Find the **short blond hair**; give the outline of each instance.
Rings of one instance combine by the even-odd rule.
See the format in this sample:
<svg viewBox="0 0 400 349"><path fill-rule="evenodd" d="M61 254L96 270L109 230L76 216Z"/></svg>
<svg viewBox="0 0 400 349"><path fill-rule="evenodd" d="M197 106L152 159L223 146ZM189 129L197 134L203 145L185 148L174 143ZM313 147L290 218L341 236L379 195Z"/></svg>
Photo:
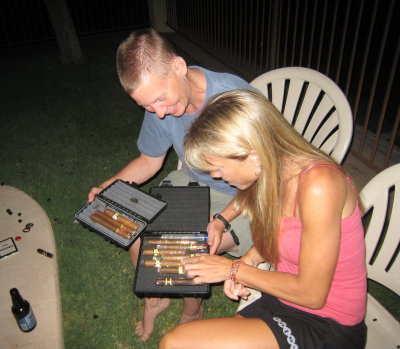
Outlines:
<svg viewBox="0 0 400 349"><path fill-rule="evenodd" d="M163 37L153 29L146 29L133 32L119 45L116 57L116 61L118 76L122 86L128 94L132 94L135 90L149 73L156 74L161 77L168 75L171 69L173 60L177 55L174 49L167 39Z"/></svg>

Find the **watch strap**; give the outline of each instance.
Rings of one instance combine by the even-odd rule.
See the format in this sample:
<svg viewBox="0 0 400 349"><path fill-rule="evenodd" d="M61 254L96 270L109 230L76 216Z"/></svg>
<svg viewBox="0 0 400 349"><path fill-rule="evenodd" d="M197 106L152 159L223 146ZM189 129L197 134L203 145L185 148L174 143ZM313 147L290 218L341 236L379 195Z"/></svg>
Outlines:
<svg viewBox="0 0 400 349"><path fill-rule="evenodd" d="M217 214L214 214L213 219L218 219L223 222L225 229L224 227L224 232L227 232L231 230L231 226L229 222L219 213L215 213Z"/></svg>

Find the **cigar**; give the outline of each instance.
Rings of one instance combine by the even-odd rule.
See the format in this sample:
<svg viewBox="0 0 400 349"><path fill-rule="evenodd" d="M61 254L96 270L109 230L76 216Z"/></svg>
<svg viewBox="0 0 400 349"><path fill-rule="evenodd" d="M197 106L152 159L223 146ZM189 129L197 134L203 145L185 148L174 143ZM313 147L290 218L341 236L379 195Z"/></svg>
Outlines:
<svg viewBox="0 0 400 349"><path fill-rule="evenodd" d="M132 229L133 231L133 232L137 230L139 226L138 224L134 222L123 216L118 212L113 211L109 209L105 209L104 212L105 214L109 216L113 219L124 224L126 226Z"/></svg>
<svg viewBox="0 0 400 349"><path fill-rule="evenodd" d="M122 225L118 226L115 226L115 223L111 222L106 218L104 216L108 217L105 215L100 215L96 213L89 216L94 221L98 223L117 234L127 239L131 239L132 233L127 230L128 228Z"/></svg>
<svg viewBox="0 0 400 349"><path fill-rule="evenodd" d="M179 285L183 286L194 285L194 283L192 279L182 278L157 278L159 279L155 279L155 284L159 286L174 286Z"/></svg>
<svg viewBox="0 0 400 349"><path fill-rule="evenodd" d="M40 248L39 249L38 247L37 252L47 257L52 258L53 258L53 254Z"/></svg>
<svg viewBox="0 0 400 349"><path fill-rule="evenodd" d="M199 241L195 239L149 239L145 242L149 245L156 245L160 244L167 245L194 245L199 243Z"/></svg>
<svg viewBox="0 0 400 349"><path fill-rule="evenodd" d="M134 233L133 229L125 225L125 224L114 219L110 216L98 210L96 210L95 214L96 214L103 217L104 219L108 221L116 227L120 228L124 227L126 231L130 233L131 235Z"/></svg>
<svg viewBox="0 0 400 349"><path fill-rule="evenodd" d="M159 268L159 273L162 274L185 274L185 272L183 270L183 266L178 266L180 267L163 267Z"/></svg>
<svg viewBox="0 0 400 349"><path fill-rule="evenodd" d="M155 259L151 260L144 260L143 262L144 266L149 267L158 267L156 268L165 267L177 267L182 266L182 263L179 261L166 261L158 259Z"/></svg>
<svg viewBox="0 0 400 349"><path fill-rule="evenodd" d="M187 254L185 255L162 255L155 257L152 258L155 260L172 261L180 261L184 258L193 257L196 255L192 254Z"/></svg>
<svg viewBox="0 0 400 349"><path fill-rule="evenodd" d="M181 256L182 258L188 256L188 255L185 250L167 249L163 250L155 249L143 249L142 251L142 255L147 256Z"/></svg>
<svg viewBox="0 0 400 349"><path fill-rule="evenodd" d="M207 233L203 233L187 234L169 233L171 234L163 234L159 237L162 239L185 239L201 241L206 241L207 239Z"/></svg>
<svg viewBox="0 0 400 349"><path fill-rule="evenodd" d="M207 250L207 246L205 245L157 245L157 249L164 250L180 250L199 251L205 251Z"/></svg>
<svg viewBox="0 0 400 349"><path fill-rule="evenodd" d="M130 227L123 223L114 219L110 216L98 210L96 210L95 214L96 214L103 217L104 219L108 221L116 227L120 228L124 228L123 230L128 232L128 233L132 235L134 232L134 230Z"/></svg>

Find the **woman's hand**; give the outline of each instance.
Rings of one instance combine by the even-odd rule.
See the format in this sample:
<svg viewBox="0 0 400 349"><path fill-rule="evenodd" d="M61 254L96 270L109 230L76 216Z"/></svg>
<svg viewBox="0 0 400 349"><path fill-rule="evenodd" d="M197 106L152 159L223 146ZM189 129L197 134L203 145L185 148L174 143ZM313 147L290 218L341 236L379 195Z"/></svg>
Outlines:
<svg viewBox="0 0 400 349"><path fill-rule="evenodd" d="M201 254L194 257L182 259L182 263L184 264L184 270L187 276L194 279L193 280L196 284L205 283L216 283L230 279L231 264L231 260L221 256L205 254Z"/></svg>
<svg viewBox="0 0 400 349"><path fill-rule="evenodd" d="M235 284L234 282L230 280L226 280L224 284L224 292L227 297L234 300L238 300L240 298L238 297L245 299L250 295L250 291L241 284L239 283Z"/></svg>

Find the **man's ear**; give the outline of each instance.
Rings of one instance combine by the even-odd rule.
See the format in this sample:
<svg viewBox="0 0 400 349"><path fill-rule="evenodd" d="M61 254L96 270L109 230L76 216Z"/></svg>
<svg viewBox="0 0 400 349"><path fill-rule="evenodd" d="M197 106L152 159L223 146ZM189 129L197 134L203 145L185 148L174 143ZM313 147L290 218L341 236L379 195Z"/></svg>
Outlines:
<svg viewBox="0 0 400 349"><path fill-rule="evenodd" d="M186 62L182 57L178 56L174 58L172 64L172 69L177 75L184 76L187 74L187 66Z"/></svg>

